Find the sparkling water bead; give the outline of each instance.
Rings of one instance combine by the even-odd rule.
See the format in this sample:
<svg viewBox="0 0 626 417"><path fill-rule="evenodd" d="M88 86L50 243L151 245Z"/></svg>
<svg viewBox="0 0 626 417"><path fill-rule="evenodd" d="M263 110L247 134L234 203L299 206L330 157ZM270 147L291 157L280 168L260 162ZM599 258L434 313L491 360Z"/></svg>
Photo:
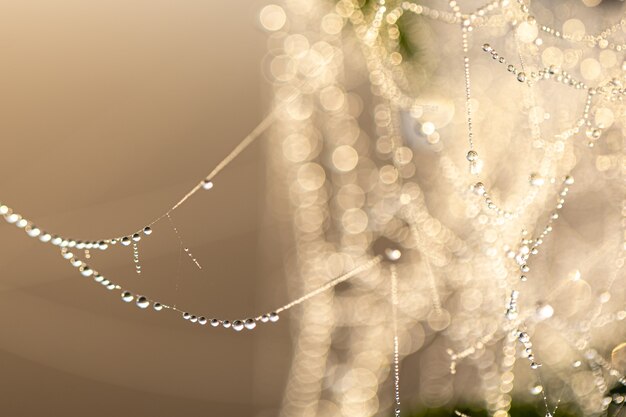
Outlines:
<svg viewBox="0 0 626 417"><path fill-rule="evenodd" d="M129 291L124 291L121 296L123 301L126 302L130 302L132 301L134 297L133 297L132 293L128 292Z"/></svg>
<svg viewBox="0 0 626 417"><path fill-rule="evenodd" d="M148 236L152 234L152 229L148 226L147 226L143 229L143 233Z"/></svg>
<svg viewBox="0 0 626 417"><path fill-rule="evenodd" d="M262 321L260 322L267 323L269 320L269 315L267 314L263 314L260 319Z"/></svg>
<svg viewBox="0 0 626 417"><path fill-rule="evenodd" d="M135 242L137 242L141 240L141 236L137 233L136 233L132 235L132 240Z"/></svg>
<svg viewBox="0 0 626 417"><path fill-rule="evenodd" d="M144 309L148 307L150 303L148 299L144 296L138 296L136 300L136 304L139 308Z"/></svg>
<svg viewBox="0 0 626 417"><path fill-rule="evenodd" d="M86 266L81 266L79 269L80 272L82 276L88 277L92 275L93 274L93 270L90 268Z"/></svg>
<svg viewBox="0 0 626 417"><path fill-rule="evenodd" d="M209 180L203 180L202 184L202 188L206 190L209 190L213 188L213 182Z"/></svg>
<svg viewBox="0 0 626 417"><path fill-rule="evenodd" d="M189 319L190 322L195 323L199 320L198 319L197 316L193 315L191 315Z"/></svg>
<svg viewBox="0 0 626 417"><path fill-rule="evenodd" d="M469 150L466 155L466 159L470 162L473 162L477 160L478 158L478 153L473 150Z"/></svg>
<svg viewBox="0 0 626 417"><path fill-rule="evenodd" d="M154 310L157 311L161 311L163 309L163 305L161 303L157 302L156 301L153 305Z"/></svg>
<svg viewBox="0 0 626 417"><path fill-rule="evenodd" d="M587 129L585 133L587 138L594 141L599 139L601 136L602 132L600 129L591 127Z"/></svg>
<svg viewBox="0 0 626 417"><path fill-rule="evenodd" d="M12 224L17 222L17 221L21 219L21 216L17 214L13 213L10 214L6 215L5 214L5 219L8 223Z"/></svg>
<svg viewBox="0 0 626 417"><path fill-rule="evenodd" d="M183 315L183 319L188 320L189 320L191 316L190 313L184 312Z"/></svg>
<svg viewBox="0 0 626 417"><path fill-rule="evenodd" d="M218 327L220 323L218 319L212 318L210 321L211 326L216 327Z"/></svg>
<svg viewBox="0 0 626 417"><path fill-rule="evenodd" d="M272 322L277 322L279 319L279 317L277 313L275 312L271 312L269 315L269 320Z"/></svg>
<svg viewBox="0 0 626 417"><path fill-rule="evenodd" d="M386 257L388 261L394 262L400 259L402 254L400 250L395 248L386 248L384 252Z"/></svg>
<svg viewBox="0 0 626 417"><path fill-rule="evenodd" d="M517 80L520 82L525 82L526 80L526 74L523 72L519 72L517 75Z"/></svg>
<svg viewBox="0 0 626 417"><path fill-rule="evenodd" d="M244 327L244 323L240 320L234 320L232 324L232 328L236 331L241 331Z"/></svg>
<svg viewBox="0 0 626 417"><path fill-rule="evenodd" d="M198 319L198 323L201 325L206 325L207 323L207 319L204 317L199 317Z"/></svg>
<svg viewBox="0 0 626 417"><path fill-rule="evenodd" d="M246 329L251 330L255 328L256 327L256 323L254 319L250 318L249 318L244 321L244 325Z"/></svg>
<svg viewBox="0 0 626 417"><path fill-rule="evenodd" d="M223 320L222 322L222 326L225 328L230 328L231 326L231 324L229 320Z"/></svg>
<svg viewBox="0 0 626 417"><path fill-rule="evenodd" d="M127 237L123 237L121 240L122 245L126 246L130 245L131 241L131 239L130 238L126 236Z"/></svg>
<svg viewBox="0 0 626 417"><path fill-rule="evenodd" d="M531 185L534 186L541 186L544 184L544 180L539 174L535 173L533 173L532 175L531 173L529 180Z"/></svg>
<svg viewBox="0 0 626 417"><path fill-rule="evenodd" d="M486 190L484 185L482 182L478 182L472 187L474 192L474 193L480 196L483 196L486 192Z"/></svg>

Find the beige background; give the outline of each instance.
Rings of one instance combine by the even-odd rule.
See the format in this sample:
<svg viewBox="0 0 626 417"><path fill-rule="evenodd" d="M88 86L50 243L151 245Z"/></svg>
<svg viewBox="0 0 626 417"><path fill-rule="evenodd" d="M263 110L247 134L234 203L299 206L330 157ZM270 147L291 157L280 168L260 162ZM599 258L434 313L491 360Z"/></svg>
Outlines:
<svg viewBox="0 0 626 417"><path fill-rule="evenodd" d="M257 14L265 2L221 0L41 1L0 2L0 51L2 58L0 85L0 200L48 231L82 239L116 236L135 230L164 211L201 178L262 119L266 107L262 66L267 36L259 27ZM51 247L28 237L17 228L0 224L0 413L4 416L275 416L288 370L290 350L288 318L248 333L194 326L167 312L142 311L80 275ZM187 243L204 268L199 272L188 259L183 259L180 280L175 279L179 245L166 221L154 226L154 235L140 243L143 273L140 279L134 272L131 248L115 247L111 253L95 253L90 263L114 282L178 307L232 319L268 311L286 301L279 252L272 240L280 231L263 222L262 146L256 144L217 178L215 189L195 197L173 216Z"/></svg>

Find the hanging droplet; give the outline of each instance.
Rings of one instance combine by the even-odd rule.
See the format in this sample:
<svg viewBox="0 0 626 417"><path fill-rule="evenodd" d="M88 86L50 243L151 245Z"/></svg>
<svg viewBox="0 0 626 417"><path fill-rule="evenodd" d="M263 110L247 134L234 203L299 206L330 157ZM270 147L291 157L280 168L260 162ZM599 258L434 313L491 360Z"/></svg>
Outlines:
<svg viewBox="0 0 626 417"><path fill-rule="evenodd" d="M230 328L231 326L231 324L229 320L223 320L222 322L222 326L225 328Z"/></svg>
<svg viewBox="0 0 626 417"><path fill-rule="evenodd" d="M131 240L130 238L126 236L127 237L123 237L121 240L122 245L127 246L129 246L131 242Z"/></svg>
<svg viewBox="0 0 626 417"><path fill-rule="evenodd" d="M486 190L484 184L481 182L477 182L477 183L473 185L472 190L474 193L480 196L482 196L485 194Z"/></svg>
<svg viewBox="0 0 626 417"><path fill-rule="evenodd" d="M189 317L190 322L195 323L199 320L198 319L197 316L193 315L191 315L190 319Z"/></svg>
<svg viewBox="0 0 626 417"><path fill-rule="evenodd" d="M153 305L154 310L157 311L161 311L163 309L163 305L161 303L157 302L156 301Z"/></svg>
<svg viewBox="0 0 626 417"><path fill-rule="evenodd" d="M384 252L386 257L388 260L393 262L399 260L402 254L400 250L396 248L386 248Z"/></svg>
<svg viewBox="0 0 626 417"><path fill-rule="evenodd" d="M93 270L87 266L81 266L79 269L80 272L83 276L88 277L92 275L93 274Z"/></svg>
<svg viewBox="0 0 626 417"><path fill-rule="evenodd" d="M232 324L232 328L236 331L241 331L244 327L244 323L240 320L234 320Z"/></svg>
<svg viewBox="0 0 626 417"><path fill-rule="evenodd" d="M218 327L220 323L218 319L212 318L210 321L211 326L214 327Z"/></svg>
<svg viewBox="0 0 626 417"><path fill-rule="evenodd" d="M526 74L523 72L519 72L517 75L517 80L520 82L525 82L526 80Z"/></svg>
<svg viewBox="0 0 626 417"><path fill-rule="evenodd" d="M477 160L478 158L478 153L473 150L469 150L466 155L466 159L470 162L473 162Z"/></svg>
<svg viewBox="0 0 626 417"><path fill-rule="evenodd" d="M190 319L191 315L189 313L185 312L183 314L183 319L188 320Z"/></svg>
<svg viewBox="0 0 626 417"><path fill-rule="evenodd" d="M202 183L202 188L206 190L209 190L213 188L213 182L205 179Z"/></svg>
<svg viewBox="0 0 626 417"><path fill-rule="evenodd" d="M530 389L530 393L533 395L537 395L541 393L543 390L543 386L541 385L535 385Z"/></svg>
<svg viewBox="0 0 626 417"><path fill-rule="evenodd" d="M148 299L144 296L138 296L136 300L136 305L140 308L144 309L148 307L149 305L150 304Z"/></svg>
<svg viewBox="0 0 626 417"><path fill-rule="evenodd" d="M254 319L249 318L244 321L244 325L246 329L251 330L255 328L256 327L256 323Z"/></svg>
<svg viewBox="0 0 626 417"><path fill-rule="evenodd" d="M546 304L539 307L538 306L537 312L537 316L540 320L544 320L552 317L554 313L554 309L550 304Z"/></svg>
<svg viewBox="0 0 626 417"><path fill-rule="evenodd" d="M510 308L506 310L506 314L505 315L508 320L514 320L518 317L518 313L516 309Z"/></svg>
<svg viewBox="0 0 626 417"><path fill-rule="evenodd" d="M573 177L568 175L568 176L565 177L564 182L567 185L573 185L574 183L574 179Z"/></svg>
<svg viewBox="0 0 626 417"><path fill-rule="evenodd" d="M279 319L279 317L277 313L275 312L271 312L269 315L269 320L272 322L277 322Z"/></svg>
<svg viewBox="0 0 626 417"><path fill-rule="evenodd" d="M586 137L590 140L594 141L599 139L600 138L602 133L601 129L589 127L586 131Z"/></svg>
<svg viewBox="0 0 626 417"><path fill-rule="evenodd" d="M141 274L141 266L139 263L139 251L138 244L137 242L133 242L133 260L135 264L136 272L137 274Z"/></svg>
<svg viewBox="0 0 626 417"><path fill-rule="evenodd" d="M265 314L264 313L261 317L261 322L266 323L269 321L269 315Z"/></svg>
<svg viewBox="0 0 626 417"><path fill-rule="evenodd" d="M530 184L533 186L541 186L543 185L545 181L544 180L539 174L535 173L534 173L530 175Z"/></svg>
<svg viewBox="0 0 626 417"><path fill-rule="evenodd" d="M29 237L38 237L41 232L42 231L38 228L34 226L32 226L25 229L25 230Z"/></svg>
<svg viewBox="0 0 626 417"><path fill-rule="evenodd" d="M148 226L146 226L143 230L144 235L148 235L147 236L152 234L152 229Z"/></svg>
<svg viewBox="0 0 626 417"><path fill-rule="evenodd" d="M206 325L207 323L207 319L204 317L199 317L198 319L198 323L201 325Z"/></svg>
<svg viewBox="0 0 626 417"><path fill-rule="evenodd" d="M132 301L134 297L133 297L132 293L128 292L129 291L124 291L121 296L123 301L126 302L130 302Z"/></svg>
<svg viewBox="0 0 626 417"><path fill-rule="evenodd" d="M21 219L21 216L15 213L13 213L5 215L5 219L9 224L13 224L17 222L17 221Z"/></svg>
<svg viewBox="0 0 626 417"><path fill-rule="evenodd" d="M135 242L137 242L141 240L141 236L137 233L136 233L132 235L132 240Z"/></svg>

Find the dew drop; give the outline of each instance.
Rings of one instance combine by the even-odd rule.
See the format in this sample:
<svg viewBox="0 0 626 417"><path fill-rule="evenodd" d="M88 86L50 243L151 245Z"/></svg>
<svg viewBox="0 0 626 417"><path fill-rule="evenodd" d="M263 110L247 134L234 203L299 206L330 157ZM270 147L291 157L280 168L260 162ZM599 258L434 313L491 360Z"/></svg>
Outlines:
<svg viewBox="0 0 626 417"><path fill-rule="evenodd" d="M132 301L134 297L133 297L132 293L128 292L129 291L124 291L121 296L123 301L126 302L130 302Z"/></svg>
<svg viewBox="0 0 626 417"><path fill-rule="evenodd" d="M150 303L148 299L144 296L138 296L136 300L136 304L139 308L144 309L148 307Z"/></svg>

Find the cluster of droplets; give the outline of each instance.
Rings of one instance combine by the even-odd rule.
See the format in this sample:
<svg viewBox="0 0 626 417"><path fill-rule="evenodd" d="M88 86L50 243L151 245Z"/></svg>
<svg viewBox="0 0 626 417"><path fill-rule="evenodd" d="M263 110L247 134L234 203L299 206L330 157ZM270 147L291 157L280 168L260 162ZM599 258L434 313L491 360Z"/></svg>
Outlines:
<svg viewBox="0 0 626 417"><path fill-rule="evenodd" d="M610 101L623 100L626 95L626 90L622 81L616 78L613 78L603 84L593 87L589 86L585 83L576 79L566 71L553 65L535 72L531 72L528 76L523 71L519 70L512 64L508 64L505 58L500 55L488 44L483 44L483 51L490 53L493 59L507 66L508 71L514 75L518 81L531 85L535 82L549 79L577 89L587 90L587 94L583 114L581 118L576 121L575 134L585 128L584 131L588 146L593 147L595 143L602 136L603 126L594 125L590 117L592 101L593 97L599 94Z"/></svg>
<svg viewBox="0 0 626 417"><path fill-rule="evenodd" d="M145 296L139 295L134 296L130 291L124 291L120 294L123 301L129 303L134 300L137 307L144 309L148 308L152 304L155 311L160 311L165 307L161 303L152 301Z"/></svg>
<svg viewBox="0 0 626 417"><path fill-rule="evenodd" d="M526 22L530 23L537 26L539 30L543 32L561 39L578 43L583 43L589 47L597 47L601 49L610 49L618 51L626 50L626 43L618 43L610 41L610 37L621 29L623 30L626 25L626 19L622 18L619 22L613 24L600 31L597 35L581 34L576 34L570 35L544 24L539 24L534 16L530 14L530 10L523 0L517 0Z"/></svg>
<svg viewBox="0 0 626 417"><path fill-rule="evenodd" d="M142 230L134 233L134 234L120 238L116 239L124 246L130 246L133 242L136 243L140 241L142 237L142 234L146 236L152 234L152 230L151 227L147 226Z"/></svg>
<svg viewBox="0 0 626 417"><path fill-rule="evenodd" d="M518 69L515 65L509 63L504 57L497 53L491 45L486 43L482 46L483 51L489 53L493 59L500 63L505 65L508 71L515 76L518 81L530 85L540 80L546 80L550 79L555 81L577 89L589 89L590 87L585 83L576 79L566 71L554 65L527 74L522 70Z"/></svg>
<svg viewBox="0 0 626 417"><path fill-rule="evenodd" d="M37 238L42 242L51 244L63 248L76 248L82 250L98 249L102 250L106 250L112 242L107 240L99 241L82 241L51 234L41 229L31 222L19 214L15 213L11 208L3 204L0 204L0 213L9 224L13 224L17 227L24 230L29 237Z"/></svg>
<svg viewBox="0 0 626 417"><path fill-rule="evenodd" d="M231 328L237 332L239 332L245 329L252 330L257 327L257 323L277 322L279 320L279 316L275 311L255 318L238 319L233 321L227 320L222 320L214 318L208 319L203 316L197 316L184 311L182 314L182 318L192 323L196 323L203 326L208 323L213 327Z"/></svg>
<svg viewBox="0 0 626 417"><path fill-rule="evenodd" d="M524 348L522 356L526 358L530 363L530 368L534 370L538 369L542 365L540 363L536 362L534 354L532 348L532 343L529 336L527 332L521 331L516 331L518 341L522 344Z"/></svg>
<svg viewBox="0 0 626 417"><path fill-rule="evenodd" d="M79 270L80 274L85 277L93 277L94 281L98 283L104 287L109 290L117 290L121 289L121 287L107 279L99 273L95 271L84 262L76 257L68 248L61 248L61 254L64 259L68 260L71 265Z"/></svg>
<svg viewBox="0 0 626 417"><path fill-rule="evenodd" d="M507 306L506 312L505 315L508 320L515 320L518 316L517 301L519 297L519 291L515 290L514 289L511 293Z"/></svg>

